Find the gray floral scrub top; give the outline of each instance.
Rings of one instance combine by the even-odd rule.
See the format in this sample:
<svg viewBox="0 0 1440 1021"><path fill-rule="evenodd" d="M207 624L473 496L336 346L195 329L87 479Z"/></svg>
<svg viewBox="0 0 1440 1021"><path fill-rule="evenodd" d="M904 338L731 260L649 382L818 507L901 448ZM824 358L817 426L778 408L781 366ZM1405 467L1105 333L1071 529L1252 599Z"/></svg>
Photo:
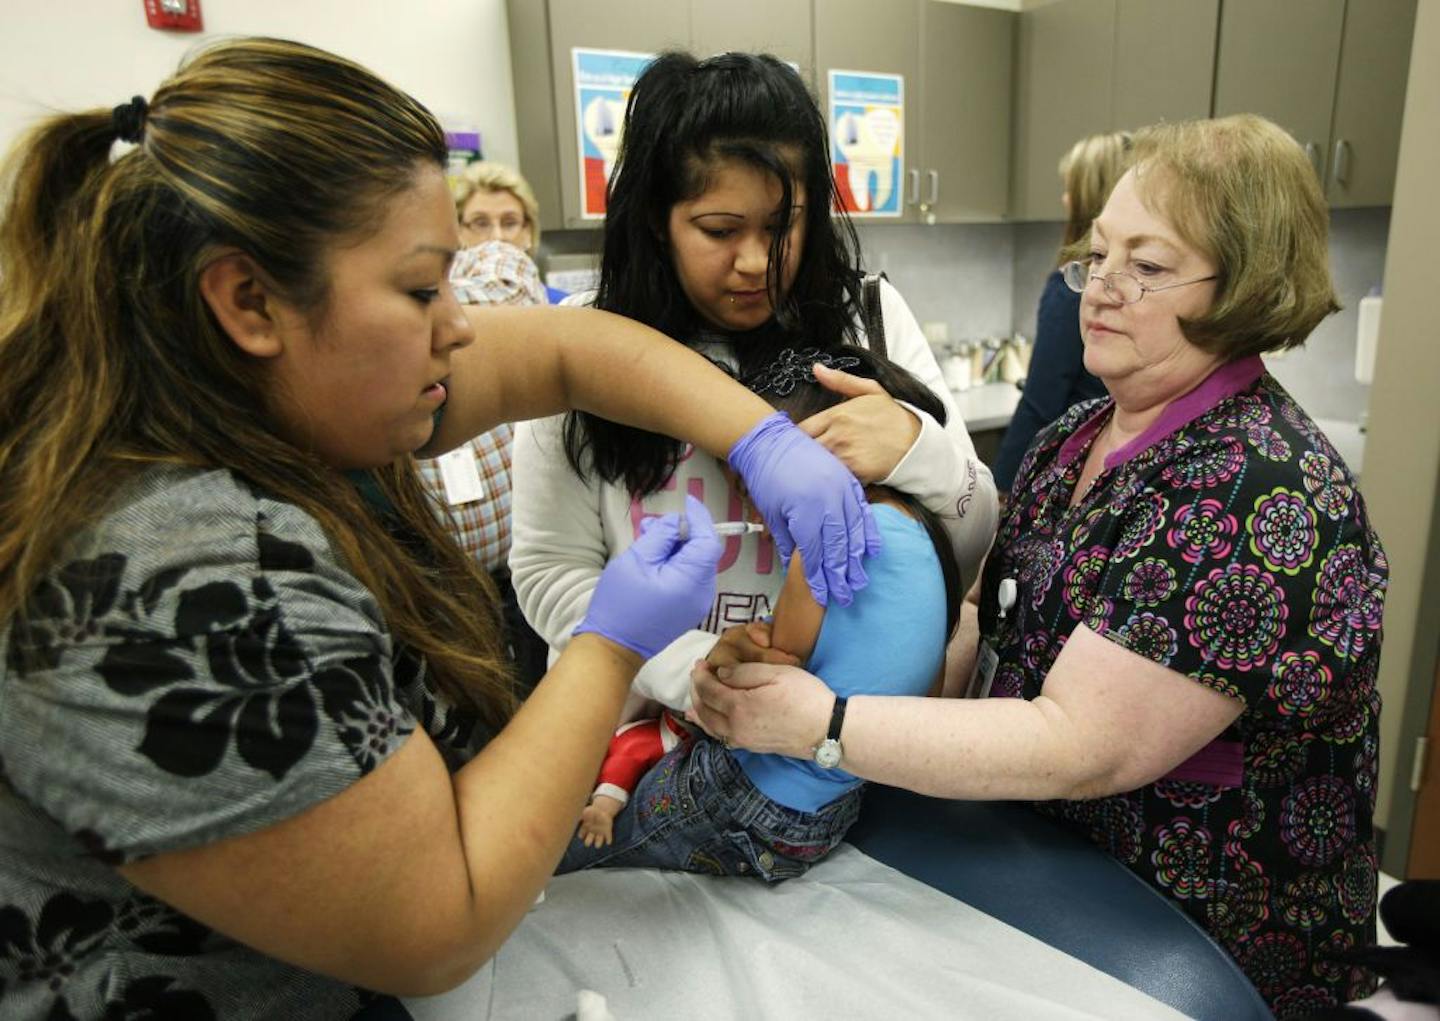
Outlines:
<svg viewBox="0 0 1440 1021"><path fill-rule="evenodd" d="M266 827L341 792L383 762L418 725L429 731L453 766L469 757L480 738L469 718L448 710L427 688L421 663L395 646L372 596L339 563L318 523L294 507L268 498L226 472L165 467L151 470L129 489L117 507L78 541L30 598L28 617L0 632L0 1016L10 1018L346 1018L369 994L268 958L195 922L133 888L111 866L158 853L193 847Z"/></svg>
<svg viewBox="0 0 1440 1021"><path fill-rule="evenodd" d="M1192 917L1229 951L1281 1019L1370 993L1374 977L1327 956L1375 938L1376 860L1373 827L1380 700L1375 686L1388 565L1351 474L1328 440L1254 357L1228 364L1167 410L1149 432L1108 457L1098 478L1073 508L1069 504L1087 453L1114 406L1106 399L1077 406L1039 436L1022 465L982 582L981 630L1000 658L991 695L1034 698L1068 637L1079 623L1136 653L1244 703L1243 713L1225 733L1171 774L1139 790L1095 800L1048 802L1041 810L1075 825ZM1002 578L1016 579L1019 598L1002 621L996 609Z"/></svg>

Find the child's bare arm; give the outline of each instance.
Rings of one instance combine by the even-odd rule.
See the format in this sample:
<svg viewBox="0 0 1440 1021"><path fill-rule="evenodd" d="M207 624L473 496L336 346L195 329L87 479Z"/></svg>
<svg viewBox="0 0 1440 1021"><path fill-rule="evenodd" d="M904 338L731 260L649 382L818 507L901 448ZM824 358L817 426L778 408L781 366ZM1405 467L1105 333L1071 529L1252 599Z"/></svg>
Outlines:
<svg viewBox="0 0 1440 1021"><path fill-rule="evenodd" d="M825 609L815 601L805 579L798 549L792 557L784 584L774 609L771 636L772 647L798 657L802 664L808 659L815 645L824 617Z"/></svg>

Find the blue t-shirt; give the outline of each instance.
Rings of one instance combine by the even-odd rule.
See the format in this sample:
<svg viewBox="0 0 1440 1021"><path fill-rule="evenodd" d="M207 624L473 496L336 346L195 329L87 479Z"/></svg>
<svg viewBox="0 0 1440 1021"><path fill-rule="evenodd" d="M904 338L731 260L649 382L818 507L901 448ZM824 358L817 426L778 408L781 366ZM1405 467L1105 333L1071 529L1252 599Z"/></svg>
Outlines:
<svg viewBox="0 0 1440 1021"><path fill-rule="evenodd" d="M838 695L925 695L941 670L946 642L946 594L940 562L925 526L890 505L874 505L875 520L883 539L883 551L865 562L869 583L848 606L828 605L807 669L821 678ZM733 754L755 786L770 799L791 809L814 812L863 781L844 770L823 768L810 760L736 749Z"/></svg>

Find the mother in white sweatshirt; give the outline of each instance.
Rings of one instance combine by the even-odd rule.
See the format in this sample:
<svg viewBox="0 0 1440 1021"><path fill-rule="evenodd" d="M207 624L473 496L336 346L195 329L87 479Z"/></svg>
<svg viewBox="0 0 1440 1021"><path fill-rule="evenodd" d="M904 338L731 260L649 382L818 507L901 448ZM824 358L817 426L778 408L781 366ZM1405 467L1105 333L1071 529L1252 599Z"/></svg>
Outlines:
<svg viewBox="0 0 1440 1021"><path fill-rule="evenodd" d="M980 461L912 312L888 282L866 289L858 268L855 234L832 181L825 121L798 74L775 58L733 53L701 61L673 52L653 61L634 87L609 197L599 290L578 300L637 319L742 374L770 362L780 350L860 345L880 350L933 388L948 411L947 425L892 399L875 385L817 367L817 377L854 398L807 421L803 427L849 465L862 483L881 483L914 496L942 518L968 585L990 541L997 519L994 481ZM634 542L645 519L680 508L687 493L701 499L718 521L743 517L743 501L715 460L668 438L611 423L585 413L520 425L514 449L514 531L510 568L522 611L557 652L585 613L604 564ZM755 648L742 625L769 613L784 577L776 547L786 545L784 536L730 536L721 560L717 599L706 619L647 663L636 679L626 717L644 715L651 700L680 710L689 707L689 668L699 658L721 666L742 658L794 663L788 655ZM845 586L831 584L829 595L848 603Z"/></svg>

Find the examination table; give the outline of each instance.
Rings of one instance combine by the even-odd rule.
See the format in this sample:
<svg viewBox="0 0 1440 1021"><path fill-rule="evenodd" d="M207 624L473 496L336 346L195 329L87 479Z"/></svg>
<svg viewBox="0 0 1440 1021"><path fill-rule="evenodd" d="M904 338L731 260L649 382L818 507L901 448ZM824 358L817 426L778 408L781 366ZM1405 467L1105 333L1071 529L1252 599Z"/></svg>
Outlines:
<svg viewBox="0 0 1440 1021"><path fill-rule="evenodd" d="M423 1000L383 1000L357 1015L357 1021L448 1021L454 1018L573 1018L580 988L604 993L617 1021L679 1016L699 1018L821 1016L847 1018L1196 1018L1202 1021L1268 1021L1272 1015L1232 960L1192 921L1110 856L1022 804L950 802L872 784L860 820L840 848L803 878L768 889L757 883L642 870L600 870L557 878L499 955L457 991Z"/></svg>

